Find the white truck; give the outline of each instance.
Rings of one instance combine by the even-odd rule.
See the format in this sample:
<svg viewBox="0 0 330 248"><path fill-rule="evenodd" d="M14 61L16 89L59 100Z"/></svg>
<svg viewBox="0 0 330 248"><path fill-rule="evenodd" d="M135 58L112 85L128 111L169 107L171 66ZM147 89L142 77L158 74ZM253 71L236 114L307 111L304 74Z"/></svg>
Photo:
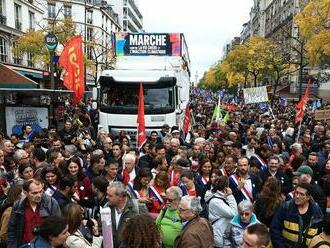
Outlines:
<svg viewBox="0 0 330 248"><path fill-rule="evenodd" d="M184 118L184 110L189 100L190 78L190 72L189 67L190 63L188 49L183 34L179 33L114 33L113 46L115 51L116 61L113 70L103 70L99 79L99 129L103 129L116 134L121 130L125 130L129 135L135 139L137 131L137 116L139 96L139 85L142 81L144 92L145 124L147 133L153 130L160 130L163 124L181 126Z"/></svg>

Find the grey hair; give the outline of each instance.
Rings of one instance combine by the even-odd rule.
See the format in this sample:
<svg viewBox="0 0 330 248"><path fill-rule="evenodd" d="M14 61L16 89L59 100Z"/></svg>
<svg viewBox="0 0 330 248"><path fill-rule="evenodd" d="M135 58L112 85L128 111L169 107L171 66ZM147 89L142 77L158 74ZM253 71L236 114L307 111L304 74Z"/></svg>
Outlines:
<svg viewBox="0 0 330 248"><path fill-rule="evenodd" d="M172 158L171 163L173 164L177 164L177 162L180 158L181 159L183 158L179 155L176 155Z"/></svg>
<svg viewBox="0 0 330 248"><path fill-rule="evenodd" d="M73 145L65 145L65 151L69 152L71 156L72 155L75 155L77 152L77 147L76 146L72 144Z"/></svg>
<svg viewBox="0 0 330 248"><path fill-rule="evenodd" d="M172 138L170 142L172 144L180 145L180 140L177 138Z"/></svg>
<svg viewBox="0 0 330 248"><path fill-rule="evenodd" d="M302 148L301 144L297 143L295 143L291 145L290 148L291 149L294 151L297 151Z"/></svg>
<svg viewBox="0 0 330 248"><path fill-rule="evenodd" d="M166 193L173 193L175 195L176 199L181 199L183 195L183 193L180 187L176 186L172 186L166 190Z"/></svg>
<svg viewBox="0 0 330 248"><path fill-rule="evenodd" d="M13 155L13 158L15 162L19 162L27 152L26 151L22 149L18 149L18 151L17 149Z"/></svg>
<svg viewBox="0 0 330 248"><path fill-rule="evenodd" d="M188 207L188 209L192 210L194 213L198 215L202 210L202 207L200 201L200 197L197 197L186 195L182 197L181 201L183 201L187 203Z"/></svg>
<svg viewBox="0 0 330 248"><path fill-rule="evenodd" d="M93 157L94 155L98 156L103 155L103 151L101 149L97 149L92 152Z"/></svg>
<svg viewBox="0 0 330 248"><path fill-rule="evenodd" d="M245 211L249 211L253 212L253 206L251 202L247 200L245 200L241 201L238 205L238 212L240 213Z"/></svg>
<svg viewBox="0 0 330 248"><path fill-rule="evenodd" d="M124 163L129 160L133 160L135 164L136 160L136 156L135 155L130 153L126 153L123 157L122 160Z"/></svg>
<svg viewBox="0 0 330 248"><path fill-rule="evenodd" d="M121 196L127 196L128 194L127 190L125 186L122 182L120 182L114 181L116 182L112 182L109 186L111 188L115 188L116 190L116 195Z"/></svg>

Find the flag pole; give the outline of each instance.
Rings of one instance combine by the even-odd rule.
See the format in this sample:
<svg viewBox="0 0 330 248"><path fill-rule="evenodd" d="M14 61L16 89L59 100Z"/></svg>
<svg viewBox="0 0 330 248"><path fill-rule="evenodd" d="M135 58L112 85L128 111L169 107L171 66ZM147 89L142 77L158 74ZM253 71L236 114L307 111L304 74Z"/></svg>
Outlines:
<svg viewBox="0 0 330 248"><path fill-rule="evenodd" d="M301 132L302 121L301 119L299 126L297 136L296 141L298 144L300 134Z"/></svg>

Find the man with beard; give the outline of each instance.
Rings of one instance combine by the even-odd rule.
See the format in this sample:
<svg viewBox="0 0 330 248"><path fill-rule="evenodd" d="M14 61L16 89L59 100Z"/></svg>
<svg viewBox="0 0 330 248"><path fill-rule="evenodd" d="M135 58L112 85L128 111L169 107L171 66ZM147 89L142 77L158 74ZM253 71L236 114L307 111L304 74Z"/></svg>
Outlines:
<svg viewBox="0 0 330 248"><path fill-rule="evenodd" d="M66 205L72 202L72 197L77 190L78 185L74 178L70 176L66 176L59 179L59 188L54 192L53 197L57 202L60 207L62 211Z"/></svg>
<svg viewBox="0 0 330 248"><path fill-rule="evenodd" d="M295 190L294 199L288 202L284 202L276 212L273 218L270 230L271 230L271 238L273 246L286 248L293 247L307 247L311 239L318 234L323 218L322 212L319 206L313 201L311 196L312 188L310 184L306 183L300 183Z"/></svg>
<svg viewBox="0 0 330 248"><path fill-rule="evenodd" d="M56 200L45 194L43 190L43 185L41 182L34 179L31 179L23 183L23 190L26 196L21 198L20 200L14 203L11 216L9 221L8 230L8 235L7 248L15 248L20 247L23 243L28 243L34 238L33 231L34 228L42 223L43 219L49 216L61 216L61 211L58 204Z"/></svg>
<svg viewBox="0 0 330 248"><path fill-rule="evenodd" d="M298 176L299 176L299 182L302 183L306 183L311 185L311 191L310 193L313 198L315 202L317 202L323 212L325 213L326 209L326 197L323 190L318 184L313 181L313 171L311 167L305 165L298 167L297 171L293 172L293 175Z"/></svg>
<svg viewBox="0 0 330 248"><path fill-rule="evenodd" d="M241 157L238 161L238 163L237 172L229 177L229 181L230 187L232 190L237 203L239 203L243 200L247 200L253 203L256 195L259 192L260 184L258 177L253 174L250 173L250 168L249 161L247 157Z"/></svg>
<svg viewBox="0 0 330 248"><path fill-rule="evenodd" d="M291 191L290 181L286 174L279 170L280 164L279 158L276 156L271 156L269 159L268 165L266 170L260 172L259 176L262 182L262 185L266 182L267 178L272 176L277 178L280 183L281 181L281 189L283 194L286 195Z"/></svg>

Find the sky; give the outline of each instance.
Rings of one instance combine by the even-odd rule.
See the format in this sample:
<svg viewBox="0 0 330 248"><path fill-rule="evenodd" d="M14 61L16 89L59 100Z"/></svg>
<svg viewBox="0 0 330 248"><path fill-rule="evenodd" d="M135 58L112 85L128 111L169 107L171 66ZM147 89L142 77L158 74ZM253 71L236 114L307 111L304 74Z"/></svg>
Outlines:
<svg viewBox="0 0 330 248"><path fill-rule="evenodd" d="M184 33L188 47L191 61L191 71L192 75L191 79L194 83L196 71L198 75L199 80L206 71L222 57L223 50L224 46L236 36L240 36L242 29L242 25L249 20L249 14L250 10L253 5L253 0L205 0L201 1L193 0L135 0L143 16L143 24L146 32L177 32Z"/></svg>

